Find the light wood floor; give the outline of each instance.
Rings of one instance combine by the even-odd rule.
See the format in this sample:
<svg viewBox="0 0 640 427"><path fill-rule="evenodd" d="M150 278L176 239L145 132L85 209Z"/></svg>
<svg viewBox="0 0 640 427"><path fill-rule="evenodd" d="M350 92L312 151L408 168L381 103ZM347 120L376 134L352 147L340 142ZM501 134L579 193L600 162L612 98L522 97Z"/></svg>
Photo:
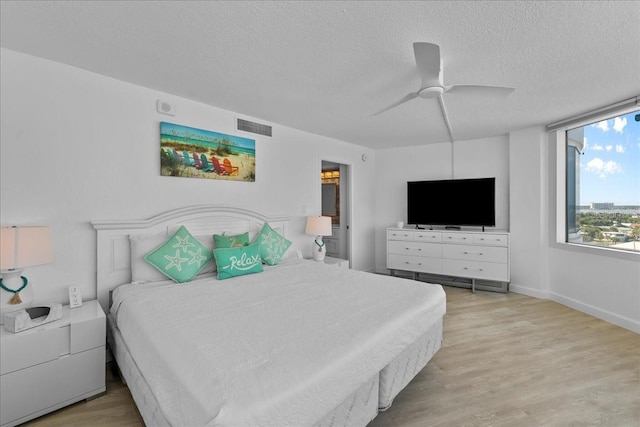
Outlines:
<svg viewBox="0 0 640 427"><path fill-rule="evenodd" d="M444 346L430 362L395 400L391 408L372 421L368 427L491 426L581 426L640 427L640 335L555 303L512 293L504 294L478 291L475 295L467 289L445 287L448 300L444 326ZM107 394L94 400L79 403L25 424L29 426L144 426L127 388L107 369Z"/></svg>

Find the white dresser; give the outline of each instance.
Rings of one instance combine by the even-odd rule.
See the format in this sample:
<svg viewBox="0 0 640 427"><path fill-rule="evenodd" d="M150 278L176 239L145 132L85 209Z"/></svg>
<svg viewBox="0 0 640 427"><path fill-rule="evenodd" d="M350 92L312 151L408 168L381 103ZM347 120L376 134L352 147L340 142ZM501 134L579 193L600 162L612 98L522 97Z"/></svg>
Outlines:
<svg viewBox="0 0 640 427"><path fill-rule="evenodd" d="M505 231L477 231L427 230L388 228L387 233L387 267L393 276L396 270L409 271L415 274L426 273L445 277L464 278L470 279L471 290L475 291L477 279L485 281L500 282L500 286L490 286L490 290L507 291L510 275L509 233Z"/></svg>

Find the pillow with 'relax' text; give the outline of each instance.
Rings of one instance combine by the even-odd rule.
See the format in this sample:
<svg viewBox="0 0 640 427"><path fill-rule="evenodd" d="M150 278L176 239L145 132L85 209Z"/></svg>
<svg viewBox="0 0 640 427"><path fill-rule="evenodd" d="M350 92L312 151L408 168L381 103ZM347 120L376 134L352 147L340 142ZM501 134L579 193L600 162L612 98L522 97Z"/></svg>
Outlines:
<svg viewBox="0 0 640 427"><path fill-rule="evenodd" d="M252 245L228 248L218 248L214 249L214 256L218 272L217 277L221 280L243 275L261 272L263 271L262 260L260 254L260 247L253 243Z"/></svg>

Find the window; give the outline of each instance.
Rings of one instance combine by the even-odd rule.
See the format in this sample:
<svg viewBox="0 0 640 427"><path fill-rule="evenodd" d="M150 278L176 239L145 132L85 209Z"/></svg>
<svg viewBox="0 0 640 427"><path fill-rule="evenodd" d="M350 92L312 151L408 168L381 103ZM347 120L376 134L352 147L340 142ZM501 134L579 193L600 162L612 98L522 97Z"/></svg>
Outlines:
<svg viewBox="0 0 640 427"><path fill-rule="evenodd" d="M566 190L566 204L565 241L569 243L609 248L619 250L640 252L640 110L636 108L632 111L595 120L590 123L571 128L565 128Z"/></svg>

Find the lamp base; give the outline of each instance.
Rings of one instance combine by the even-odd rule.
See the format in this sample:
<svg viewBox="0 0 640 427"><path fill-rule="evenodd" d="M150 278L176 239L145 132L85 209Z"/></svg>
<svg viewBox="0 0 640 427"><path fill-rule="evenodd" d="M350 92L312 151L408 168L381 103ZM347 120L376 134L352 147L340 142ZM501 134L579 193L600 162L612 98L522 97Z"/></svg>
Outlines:
<svg viewBox="0 0 640 427"><path fill-rule="evenodd" d="M321 236L317 236L312 245L312 256L314 260L319 262L323 262L326 254L326 247L324 242L323 241Z"/></svg>
<svg viewBox="0 0 640 427"><path fill-rule="evenodd" d="M24 309L29 307L33 304L34 296L32 284L27 284L27 286L18 293L21 303L17 304L10 304L10 302L17 294L0 288L0 325L4 325L4 320L5 314ZM19 289L24 284L20 276L21 271L2 271L2 284L9 289Z"/></svg>

